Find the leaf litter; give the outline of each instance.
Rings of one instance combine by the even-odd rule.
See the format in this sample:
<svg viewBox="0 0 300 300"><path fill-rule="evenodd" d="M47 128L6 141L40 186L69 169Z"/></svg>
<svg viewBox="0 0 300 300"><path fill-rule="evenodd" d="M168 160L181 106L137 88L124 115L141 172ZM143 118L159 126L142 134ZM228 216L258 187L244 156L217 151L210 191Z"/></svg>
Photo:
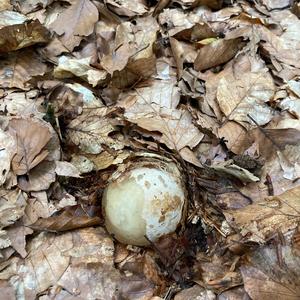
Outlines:
<svg viewBox="0 0 300 300"><path fill-rule="evenodd" d="M263 0L259 1L226 0L94 1L89 0L31 1L0 1L0 280L1 295L6 299L176 299L298 299L300 295L299 225L300 221L299 195L300 173L300 133L299 4L294 1ZM145 248L121 244L105 231L101 205L102 193L113 171L143 157L161 155L181 166L188 193L187 219L175 233L164 236Z"/></svg>

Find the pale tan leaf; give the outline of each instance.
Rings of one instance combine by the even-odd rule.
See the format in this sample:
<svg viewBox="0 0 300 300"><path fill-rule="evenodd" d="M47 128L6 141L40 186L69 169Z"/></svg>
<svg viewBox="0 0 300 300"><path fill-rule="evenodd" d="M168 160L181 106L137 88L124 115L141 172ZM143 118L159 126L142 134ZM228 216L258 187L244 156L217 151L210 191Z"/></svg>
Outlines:
<svg viewBox="0 0 300 300"><path fill-rule="evenodd" d="M22 226L17 226L9 227L7 230L8 236L11 242L11 246L20 254L22 258L25 258L27 256L26 245L26 235L34 233L33 232L33 230L27 227L20 225Z"/></svg>
<svg viewBox="0 0 300 300"><path fill-rule="evenodd" d="M2 228L8 226L12 224L24 215L24 211L26 206L26 199L27 199L26 195L22 193L19 189L15 189L17 190L0 190L0 228Z"/></svg>
<svg viewBox="0 0 300 300"><path fill-rule="evenodd" d="M11 244L11 242L7 233L8 232L4 230L0 230L0 249L4 249L10 246Z"/></svg>
<svg viewBox="0 0 300 300"><path fill-rule="evenodd" d="M242 234L248 241L252 241L260 243L263 243L274 234L279 231L284 233L292 229L296 228L300 218L300 208L299 199L300 187L296 187L287 191L280 195L267 197L264 202L256 203L238 210L225 212L226 219L231 225L240 230Z"/></svg>
<svg viewBox="0 0 300 300"><path fill-rule="evenodd" d="M62 176L75 177L80 177L80 174L78 169L71 163L64 161L56 161L56 166L55 171L58 176Z"/></svg>
<svg viewBox="0 0 300 300"><path fill-rule="evenodd" d="M64 10L57 18L56 20L49 25L49 28L55 31L60 37L59 38L67 49L71 51L80 43L84 36L90 35L94 31L94 26L98 19L98 11L95 5L89 0L80 0L76 1L73 1L71 5Z"/></svg>
<svg viewBox="0 0 300 300"><path fill-rule="evenodd" d="M208 290L206 290L202 287L198 285L194 285L193 287L185 289L181 291L175 295L174 300L190 300L195 299L204 300L214 300L216 299L215 295L212 291Z"/></svg>
<svg viewBox="0 0 300 300"><path fill-rule="evenodd" d="M173 81L161 81L157 80L152 82L150 86L136 89L136 92L127 96L119 105L125 108L125 116L128 120L149 131L159 131L162 135L159 139L159 141L166 144L171 149L179 151L185 147L193 148L200 142L204 135L193 125L190 113L186 110L180 109L176 109L179 101L178 88L175 86Z"/></svg>
<svg viewBox="0 0 300 300"><path fill-rule="evenodd" d="M47 194L44 190L40 192L31 192L31 196L32 197L27 200L27 205L25 209L25 214L22 218L22 223L23 221L24 225L28 226L32 224L38 220L38 218L46 218L50 216L55 212L56 208L48 200Z"/></svg>
<svg viewBox="0 0 300 300"><path fill-rule="evenodd" d="M119 88L123 88L131 85L136 81L151 76L155 71L155 56L153 50L153 45L156 40L157 32L159 28L155 19L150 16L147 17L136 19L136 25L134 25L130 22L124 22L117 26L116 31L115 38L113 42L109 39L102 46L109 50L103 56L101 60L101 66L108 72L113 75L113 85Z"/></svg>
<svg viewBox="0 0 300 300"><path fill-rule="evenodd" d="M65 56L61 56L58 62L58 66L54 70L54 77L60 79L73 77L73 75L81 78L89 83L94 87L101 83L103 83L107 76L107 72L103 70L99 70L92 67L89 65L91 59L92 58L88 57L80 59L72 58Z"/></svg>
<svg viewBox="0 0 300 300"><path fill-rule="evenodd" d="M145 14L148 10L146 5L146 1L142 0L114 0L107 0L106 3L111 10L120 15L124 16L133 17L137 15L141 15Z"/></svg>
<svg viewBox="0 0 300 300"><path fill-rule="evenodd" d="M296 287L288 283L281 282L271 277L271 278L264 273L258 269L250 266L242 266L241 269L242 274L245 286L245 289L250 297L254 300L268 300L271 298L275 300L279 300L283 299L288 300L294 300L299 299L300 292L299 287Z"/></svg>
<svg viewBox="0 0 300 300"><path fill-rule="evenodd" d="M14 138L7 132L2 131L2 129L0 129L0 159L1 163L0 168L0 186L4 183L10 170L11 162L12 159L15 153L16 142Z"/></svg>
<svg viewBox="0 0 300 300"><path fill-rule="evenodd" d="M44 292L52 286L56 287L60 286L56 293L58 298L64 294L64 290L69 291L74 297L79 293L81 298L88 299L108 299L112 300L117 295L116 291L120 280L120 273L114 269L113 264L114 246L112 241L102 228L87 228L58 235L50 233L41 233L27 243L28 255L24 260L17 260L17 263L9 266L5 271L0 273L1 279L10 279L14 273L13 279L8 281L13 285L15 291L19 294L30 294L34 299L39 294Z"/></svg>
<svg viewBox="0 0 300 300"><path fill-rule="evenodd" d="M11 90L7 90L6 95L0 104L0 111L6 111L8 115L20 115L25 116L34 115L41 118L45 115L38 110L42 101L38 96L39 91L33 89L27 92L21 92L15 88Z"/></svg>
<svg viewBox="0 0 300 300"><path fill-rule="evenodd" d="M5 56L0 62L0 82L3 87L7 87L11 88L14 87L22 89L26 89L30 86L28 82L31 78L35 76L42 75L46 72L47 68L46 64L42 62L40 57L36 53L31 50L24 50L22 51L18 51Z"/></svg>
<svg viewBox="0 0 300 300"><path fill-rule="evenodd" d="M209 167L213 169L217 172L217 173L230 175L235 177L239 179L243 182L256 182L260 180L260 179L247 170L234 164L232 160L228 160L222 163L216 163Z"/></svg>
<svg viewBox="0 0 300 300"><path fill-rule="evenodd" d="M266 6L269 10L277 9L281 9L289 7L291 5L291 1L289 0L260 0L259 2Z"/></svg>
<svg viewBox="0 0 300 300"><path fill-rule="evenodd" d="M16 154L13 158L12 165L13 170L16 175L23 175L29 172L33 168L46 158L48 154L48 150L44 149L47 144L51 138L51 132L46 122L41 121L37 119L31 118L23 119L25 118L15 118L9 121L9 130L10 134L16 138L17 149Z"/></svg>
<svg viewBox="0 0 300 300"><path fill-rule="evenodd" d="M18 185L22 190L27 192L34 191L38 191L47 190L53 182L55 182L56 177L55 168L55 162L51 161L43 160L39 165L32 169L28 172L27 176L23 175L18 177Z"/></svg>
<svg viewBox="0 0 300 300"><path fill-rule="evenodd" d="M27 17L16 12L10 11L0 11L0 52L6 52L20 49L26 47L30 46L37 43L47 43L50 39L50 35L48 30L37 20L28 20Z"/></svg>
<svg viewBox="0 0 300 300"><path fill-rule="evenodd" d="M93 154L99 154L103 149L103 145L105 145L115 149L122 149L123 147L122 143L119 142L108 135L117 130L116 126L114 124L113 120L106 117L112 110L105 107L102 108L92 109L93 110L88 109L84 110L82 115L79 116L68 124L67 129L68 138L75 144L79 146L82 151Z"/></svg>
<svg viewBox="0 0 300 300"><path fill-rule="evenodd" d="M11 2L14 6L18 7L23 14L27 14L31 12L35 11L42 8L45 8L54 1L52 0L28 0L24 1L16 0L12 0Z"/></svg>
<svg viewBox="0 0 300 300"><path fill-rule="evenodd" d="M217 100L222 111L226 117L226 119L233 120L242 124L245 122L251 123L251 119L247 116L249 115L260 125L264 125L270 121L272 117L272 109L265 103L268 102L274 94L275 88L273 80L270 74L263 65L255 71L250 68L242 73L236 66L236 72L230 74L220 79L217 90ZM261 63L258 59L258 61L252 61L252 64L256 64L258 68Z"/></svg>

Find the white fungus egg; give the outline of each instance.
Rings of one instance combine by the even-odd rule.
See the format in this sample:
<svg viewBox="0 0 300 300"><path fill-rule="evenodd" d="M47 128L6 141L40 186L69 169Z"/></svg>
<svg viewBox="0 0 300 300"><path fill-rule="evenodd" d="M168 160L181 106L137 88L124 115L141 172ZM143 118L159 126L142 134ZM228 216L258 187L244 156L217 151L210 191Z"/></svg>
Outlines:
<svg viewBox="0 0 300 300"><path fill-rule="evenodd" d="M103 211L105 218L105 224L108 231L119 241L123 243L140 246L148 245L149 241L154 241L163 235L174 232L182 219L185 201L185 191L178 175L179 171L174 173L159 168L143 167L139 167L129 171L125 171L116 179L110 182L105 190L103 198Z"/></svg>

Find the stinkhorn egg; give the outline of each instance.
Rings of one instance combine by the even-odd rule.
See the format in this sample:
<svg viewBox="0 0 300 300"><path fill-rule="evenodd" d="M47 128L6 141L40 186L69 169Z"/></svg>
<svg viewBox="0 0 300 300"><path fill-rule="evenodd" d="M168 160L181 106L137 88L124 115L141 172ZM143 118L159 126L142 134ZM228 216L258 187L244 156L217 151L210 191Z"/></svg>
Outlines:
<svg viewBox="0 0 300 300"><path fill-rule="evenodd" d="M104 192L103 201L103 211L105 218L105 224L108 231L120 242L133 245L142 246L149 244L149 241L153 242L163 235L174 232L181 221L182 220L185 202L185 190L181 179L179 170L175 167L175 171L152 167L140 166L127 171L122 172L120 176L109 183Z"/></svg>

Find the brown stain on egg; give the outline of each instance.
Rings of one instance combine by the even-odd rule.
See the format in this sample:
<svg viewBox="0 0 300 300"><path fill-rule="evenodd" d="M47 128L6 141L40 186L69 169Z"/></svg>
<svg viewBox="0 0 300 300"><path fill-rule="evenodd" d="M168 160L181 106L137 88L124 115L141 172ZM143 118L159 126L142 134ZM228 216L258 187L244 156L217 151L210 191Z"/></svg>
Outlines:
<svg viewBox="0 0 300 300"><path fill-rule="evenodd" d="M167 213L177 210L182 206L182 202L180 197L176 195L172 197L169 193L165 193L159 198L155 197L152 201L152 205L153 213L159 216L159 222L161 223L165 221Z"/></svg>
<svg viewBox="0 0 300 300"><path fill-rule="evenodd" d="M149 189L151 187L151 183L149 181L145 181L145 183L144 184L147 189Z"/></svg>

